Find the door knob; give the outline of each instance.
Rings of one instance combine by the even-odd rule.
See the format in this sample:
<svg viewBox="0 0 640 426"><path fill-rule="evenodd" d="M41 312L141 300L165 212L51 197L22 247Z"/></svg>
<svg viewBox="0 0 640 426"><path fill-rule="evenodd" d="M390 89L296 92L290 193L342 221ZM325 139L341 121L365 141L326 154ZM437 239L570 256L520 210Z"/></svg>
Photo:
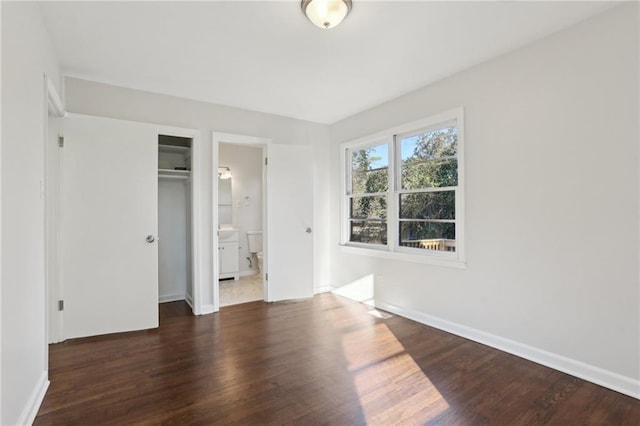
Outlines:
<svg viewBox="0 0 640 426"><path fill-rule="evenodd" d="M155 241L155 237L152 235L147 235L146 240L146 242L151 243L153 243Z"/></svg>
<svg viewBox="0 0 640 426"><path fill-rule="evenodd" d="M312 232L312 229L309 227L307 227L305 232L309 234L313 233Z"/></svg>

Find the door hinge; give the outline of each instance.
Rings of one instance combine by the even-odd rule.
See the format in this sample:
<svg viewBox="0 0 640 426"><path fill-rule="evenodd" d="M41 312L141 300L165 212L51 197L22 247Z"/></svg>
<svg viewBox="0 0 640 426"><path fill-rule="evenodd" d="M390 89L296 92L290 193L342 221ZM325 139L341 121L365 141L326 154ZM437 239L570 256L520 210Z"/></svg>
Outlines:
<svg viewBox="0 0 640 426"><path fill-rule="evenodd" d="M265 157L265 166L269 165L268 164L268 157Z"/></svg>
<svg viewBox="0 0 640 426"><path fill-rule="evenodd" d="M63 136L59 136L58 139L58 146L60 147L64 147L64 138Z"/></svg>
<svg viewBox="0 0 640 426"><path fill-rule="evenodd" d="M64 300L59 300L58 303L58 311L63 311L64 309Z"/></svg>
<svg viewBox="0 0 640 426"><path fill-rule="evenodd" d="M266 273L265 276L265 280L268 281L268 273Z"/></svg>

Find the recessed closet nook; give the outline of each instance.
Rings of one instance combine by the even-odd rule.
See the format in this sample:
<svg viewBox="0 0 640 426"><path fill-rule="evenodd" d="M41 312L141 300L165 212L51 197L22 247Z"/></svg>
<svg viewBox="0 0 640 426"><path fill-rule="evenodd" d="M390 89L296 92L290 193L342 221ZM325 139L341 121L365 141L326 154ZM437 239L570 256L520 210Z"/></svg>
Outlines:
<svg viewBox="0 0 640 426"><path fill-rule="evenodd" d="M163 135L158 135L158 267L159 303L185 299L191 306L193 302L193 295L191 239L191 211L192 207L191 192L191 153L192 139L188 138Z"/></svg>

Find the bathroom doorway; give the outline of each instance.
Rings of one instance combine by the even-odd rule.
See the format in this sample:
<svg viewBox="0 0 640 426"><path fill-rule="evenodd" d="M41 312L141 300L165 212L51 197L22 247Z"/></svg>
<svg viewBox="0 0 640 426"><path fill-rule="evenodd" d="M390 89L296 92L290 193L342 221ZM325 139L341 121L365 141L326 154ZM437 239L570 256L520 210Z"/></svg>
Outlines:
<svg viewBox="0 0 640 426"><path fill-rule="evenodd" d="M217 164L213 164L217 172L217 201L213 203L217 208L217 220L214 224L217 236L218 279L214 284L214 298L217 302L217 308L259 300L266 300L265 270L263 259L265 246L262 231L266 229L265 198L266 191L264 165L266 156L266 141L255 138L247 139L228 135L218 140L216 156L214 152L214 163L217 156Z"/></svg>
<svg viewBox="0 0 640 426"><path fill-rule="evenodd" d="M219 167L229 167L233 185L233 171L230 166L220 163L218 146L223 143L236 145L251 146L262 149L263 161L260 167L262 171L262 269L259 274L263 284L263 300L269 302L309 298L313 296L314 290L313 279L313 216L314 204L313 169L305 160L313 157L313 146L298 144L273 144L270 139L243 135L212 132L212 167L216 173ZM249 244L248 238L233 227L233 214L231 218L231 226L223 226L225 221L220 222L218 205L220 201L219 186L214 183L212 194L212 237L214 251L222 252L220 243L236 243L239 249L230 251L237 254L240 263L240 247L244 244ZM229 259L213 256L213 301L212 311L217 312L220 307L220 267L222 262ZM243 195L234 200L232 195L232 207L245 204ZM220 173L226 173L227 169L221 169ZM212 177L217 180L217 173Z"/></svg>

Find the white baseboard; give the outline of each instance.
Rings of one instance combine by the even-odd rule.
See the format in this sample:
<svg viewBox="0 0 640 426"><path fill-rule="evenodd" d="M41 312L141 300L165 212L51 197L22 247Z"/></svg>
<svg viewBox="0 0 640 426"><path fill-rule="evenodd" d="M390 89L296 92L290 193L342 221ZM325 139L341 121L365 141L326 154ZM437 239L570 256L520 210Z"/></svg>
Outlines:
<svg viewBox="0 0 640 426"><path fill-rule="evenodd" d="M160 295L159 298L159 303L164 303L182 300L185 300L185 296L184 292L183 294L178 294Z"/></svg>
<svg viewBox="0 0 640 426"><path fill-rule="evenodd" d="M197 311L194 307L193 299L191 295L185 293L184 298L185 302L189 305L194 313L194 315L202 315L209 314L214 312L213 308L213 304L207 305L202 305L200 310L198 313Z"/></svg>
<svg viewBox="0 0 640 426"><path fill-rule="evenodd" d="M45 395L50 383L48 379L48 371L43 371L26 404L17 423L19 425L29 425L33 424L39 409L44 399Z"/></svg>
<svg viewBox="0 0 640 426"><path fill-rule="evenodd" d="M187 293L184 298L185 301L191 308L193 311L193 301L192 296Z"/></svg>
<svg viewBox="0 0 640 426"><path fill-rule="evenodd" d="M212 304L208 305L202 305L200 315L204 315L214 313L214 305Z"/></svg>
<svg viewBox="0 0 640 426"><path fill-rule="evenodd" d="M375 301L376 307L418 322L483 344L577 377L638 399L640 399L640 380L633 379L586 363L569 358L515 341L495 335L470 327L412 310L398 307L384 302Z"/></svg>
<svg viewBox="0 0 640 426"><path fill-rule="evenodd" d="M321 286L316 289L315 288L314 294L326 293L327 292L332 292L335 288L329 285L324 285L326 286Z"/></svg>
<svg viewBox="0 0 640 426"><path fill-rule="evenodd" d="M258 275L259 271L257 270L247 270L243 271L240 271L239 274L240 277L251 276Z"/></svg>

